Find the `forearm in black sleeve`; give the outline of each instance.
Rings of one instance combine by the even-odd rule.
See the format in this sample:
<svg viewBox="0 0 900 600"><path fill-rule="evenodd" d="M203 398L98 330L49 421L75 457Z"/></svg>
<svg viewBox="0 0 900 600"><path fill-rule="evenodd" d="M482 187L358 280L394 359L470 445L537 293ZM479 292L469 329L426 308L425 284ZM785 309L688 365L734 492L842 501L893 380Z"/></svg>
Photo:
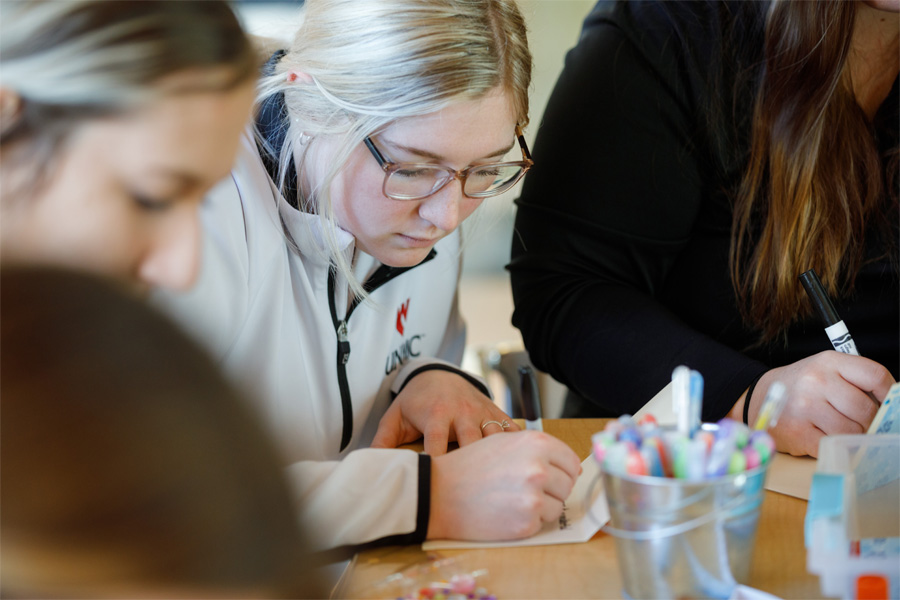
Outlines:
<svg viewBox="0 0 900 600"><path fill-rule="evenodd" d="M764 371L766 367L688 327L651 296L632 287L602 280L578 269L578 264L566 261L572 254L560 240L586 239L590 236L574 236L571 228L566 236L546 235L550 219L520 206L517 228L524 239L533 241L525 258L514 259L513 280L516 307L513 322L522 332L525 344L535 365L546 371L590 401L616 414L633 414L667 384L675 366L686 364L702 373L706 380L703 419L715 420L726 414L753 378ZM597 244L594 252L605 253Z"/></svg>
<svg viewBox="0 0 900 600"><path fill-rule="evenodd" d="M640 46L611 24L586 32L569 57L546 110L534 151L536 166L528 176L518 207L510 268L515 303L514 324L520 329L533 363L593 402L617 413L634 413L668 382L674 365L688 364L706 377L705 419L719 418L728 411L752 379L766 368L688 327L656 300L669 272L692 233L704 193L695 153L693 101L678 66Z"/></svg>

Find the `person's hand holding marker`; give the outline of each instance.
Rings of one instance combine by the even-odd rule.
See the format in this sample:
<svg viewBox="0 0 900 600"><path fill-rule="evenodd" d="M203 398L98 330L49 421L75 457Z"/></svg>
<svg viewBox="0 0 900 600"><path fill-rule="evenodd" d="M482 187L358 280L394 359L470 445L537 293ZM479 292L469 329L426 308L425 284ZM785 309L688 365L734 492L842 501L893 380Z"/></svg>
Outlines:
<svg viewBox="0 0 900 600"><path fill-rule="evenodd" d="M492 435L480 441L434 458L431 464L431 500L427 539L507 540L523 538L537 533L544 523L556 521L562 513L564 502L571 492L581 471L581 462L573 450L562 441L546 433L535 431L519 431Z"/></svg>
<svg viewBox="0 0 900 600"><path fill-rule="evenodd" d="M734 417L742 408L748 416L747 423L754 423L770 385L780 380L785 386L787 400L780 420L770 431L778 451L798 456L807 455L817 457L819 439L824 435L865 433L894 380L887 368L877 362L860 356L848 329L837 313L814 269L800 275L799 279L809 296L814 308L823 320L825 331L835 350L825 351L794 363L767 371L751 389L751 397L745 397L735 405L730 414Z"/></svg>
<svg viewBox="0 0 900 600"><path fill-rule="evenodd" d="M778 381L785 385L787 401L777 424L769 430L779 451L798 456L806 455L817 456L819 439L824 435L865 433L893 382L890 372L877 362L862 357L831 351L825 351L785 366L769 370L760 378L749 401L748 422L753 424L757 419L769 386ZM870 393L877 399L877 403L871 400Z"/></svg>

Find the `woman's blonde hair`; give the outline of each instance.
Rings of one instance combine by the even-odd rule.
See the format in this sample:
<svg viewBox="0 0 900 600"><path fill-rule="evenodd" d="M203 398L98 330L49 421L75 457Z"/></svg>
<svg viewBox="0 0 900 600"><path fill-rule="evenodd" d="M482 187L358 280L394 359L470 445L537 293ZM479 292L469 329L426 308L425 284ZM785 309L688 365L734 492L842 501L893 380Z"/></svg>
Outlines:
<svg viewBox="0 0 900 600"><path fill-rule="evenodd" d="M354 293L365 298L364 290L351 274L349 260L339 249L330 186L362 139L400 119L433 113L453 103L481 98L499 87L509 95L520 127L528 123L528 90L531 80L532 57L528 48L525 21L514 0L306 0L302 23L291 47L270 75L261 80L258 102L264 102L279 94L284 94L286 109L280 128L285 134L285 143L279 149L261 140L264 149L279 166L276 182L284 193L294 182L287 181L295 155L302 174L303 158L315 145L317 136L331 136L338 141L336 156L316 189L304 190L297 184L297 198L286 198L302 210L320 215L328 224L323 233L328 258L348 280ZM290 82L288 74L300 72L301 76Z"/></svg>
<svg viewBox="0 0 900 600"><path fill-rule="evenodd" d="M0 84L7 98L16 97L17 110L4 110L0 124L0 147L5 165L24 164L35 170L29 181L39 181L52 167L50 163L69 133L84 120L121 113L168 94L196 91L225 91L257 75L257 57L237 18L224 0L164 2L141 0L123 2L112 0L68 0L64 2L42 2L35 0L0 1ZM196 72L196 78L186 78L177 86L159 85L166 76L184 72Z"/></svg>

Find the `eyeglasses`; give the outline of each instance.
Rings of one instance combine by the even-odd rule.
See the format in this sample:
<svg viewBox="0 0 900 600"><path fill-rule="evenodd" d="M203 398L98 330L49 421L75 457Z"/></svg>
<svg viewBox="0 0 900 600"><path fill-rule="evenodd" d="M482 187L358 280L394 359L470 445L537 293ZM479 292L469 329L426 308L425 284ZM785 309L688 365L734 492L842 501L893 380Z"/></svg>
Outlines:
<svg viewBox="0 0 900 600"><path fill-rule="evenodd" d="M520 128L516 125L516 134L523 157L523 161L494 163L473 166L457 171L441 165L424 163L394 163L386 159L374 144L370 137L366 137L364 142L385 173L383 188L384 195L395 200L419 200L436 193L456 178L462 182L463 195L470 198L484 198L501 194L515 185L534 164Z"/></svg>

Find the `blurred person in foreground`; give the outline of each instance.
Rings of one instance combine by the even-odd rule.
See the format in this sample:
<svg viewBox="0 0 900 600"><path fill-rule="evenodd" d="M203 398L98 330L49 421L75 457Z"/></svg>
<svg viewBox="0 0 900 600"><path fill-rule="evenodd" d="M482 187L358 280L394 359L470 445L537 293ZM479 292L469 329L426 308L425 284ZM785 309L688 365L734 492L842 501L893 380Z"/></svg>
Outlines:
<svg viewBox="0 0 900 600"><path fill-rule="evenodd" d="M319 597L324 593L314 580L277 450L245 401L226 383L211 360L167 319L109 280L58 268L4 266L0 271L0 399L0 575L3 597Z"/></svg>
<svg viewBox="0 0 900 600"><path fill-rule="evenodd" d="M32 265L53 264L112 277L133 287L188 287L195 277L199 256L197 209L206 190L227 173L236 152L239 132L248 118L259 61L226 2L61 1L0 1L0 258L2 262L2 468L2 583L4 596L299 595L305 590L291 580L298 561L297 538L275 453L206 360L167 323L101 285L55 275L33 279L6 271Z"/></svg>
<svg viewBox="0 0 900 600"><path fill-rule="evenodd" d="M200 234L197 211L206 190L228 173L235 156L240 131L249 117L258 60L229 5L221 1L85 1L48 2L13 0L0 2L0 256L4 263L51 263L102 273L145 287L152 285L183 289L194 282L199 262Z"/></svg>

